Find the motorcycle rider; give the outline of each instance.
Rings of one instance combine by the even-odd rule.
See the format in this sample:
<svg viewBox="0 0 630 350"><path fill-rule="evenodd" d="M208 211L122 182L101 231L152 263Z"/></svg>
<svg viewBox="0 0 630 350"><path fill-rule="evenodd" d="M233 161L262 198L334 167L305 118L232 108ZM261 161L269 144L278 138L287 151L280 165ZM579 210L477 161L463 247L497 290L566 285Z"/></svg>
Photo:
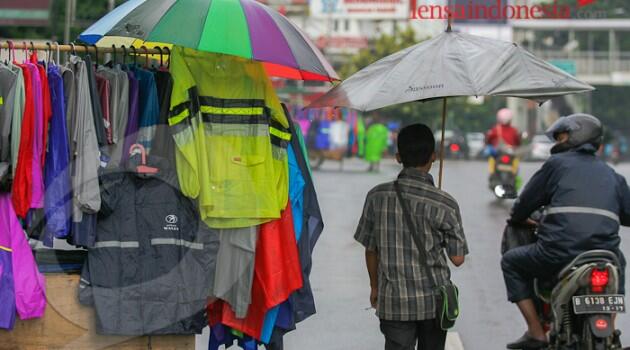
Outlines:
<svg viewBox="0 0 630 350"><path fill-rule="evenodd" d="M521 142L519 131L511 125L513 114L511 110L507 108L503 108L498 111L496 116L497 124L486 133L486 144L491 148L490 153L492 156L496 155L497 148L503 144L510 147L516 147L520 146Z"/></svg>
<svg viewBox="0 0 630 350"><path fill-rule="evenodd" d="M487 146L486 151L488 155L489 180L492 187L492 179L494 178L496 169L496 158L500 151L509 151L519 146L521 142L519 131L511 125L513 114L511 110L507 108L503 108L498 111L496 116L497 124L487 132L485 141ZM519 163L518 159L514 159L512 165L512 172L515 177L515 189L517 192L520 187L521 180L518 174Z"/></svg>
<svg viewBox="0 0 630 350"><path fill-rule="evenodd" d="M624 294L624 279L625 259L619 248L620 238L618 233L620 224L626 226L630 225L630 191L625 179L595 155L602 141L603 130L601 122L593 116L585 114L574 114L560 119L547 130L547 135L557 141L551 151L552 155L531 179L513 206L510 221L516 223L526 222L531 214L540 208L545 206L545 214L539 225L537 243L509 250L503 257L501 263L509 301L516 303L527 323L528 330L521 338L506 346L510 349L534 349L544 347L547 343L546 335L539 320L533 300L535 296L533 282L535 278L551 278L582 252L597 249L605 249L618 254L621 263L619 293Z"/></svg>

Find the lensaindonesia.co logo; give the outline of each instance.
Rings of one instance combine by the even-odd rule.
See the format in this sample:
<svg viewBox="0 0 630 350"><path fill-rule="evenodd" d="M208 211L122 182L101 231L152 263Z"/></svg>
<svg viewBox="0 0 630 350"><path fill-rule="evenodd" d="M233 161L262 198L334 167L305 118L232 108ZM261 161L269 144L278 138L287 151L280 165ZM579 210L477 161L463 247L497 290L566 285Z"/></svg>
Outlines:
<svg viewBox="0 0 630 350"><path fill-rule="evenodd" d="M476 19L481 20L500 21L504 21L508 19L560 19L583 18L601 18L606 17L606 12L589 11L587 6L592 5L599 0L575 0L574 5L566 4L559 4L556 0L544 3L529 5L511 5L509 0L488 0L484 1L462 0L452 0L446 5L417 5L418 0L410 0L410 19L447 19L450 17L454 19L467 20Z"/></svg>

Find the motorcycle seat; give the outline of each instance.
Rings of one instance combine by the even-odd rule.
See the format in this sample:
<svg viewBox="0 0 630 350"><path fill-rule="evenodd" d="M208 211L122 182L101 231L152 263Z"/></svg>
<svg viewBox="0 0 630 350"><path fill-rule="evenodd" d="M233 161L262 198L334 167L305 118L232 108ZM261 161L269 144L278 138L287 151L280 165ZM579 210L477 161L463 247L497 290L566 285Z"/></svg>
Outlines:
<svg viewBox="0 0 630 350"><path fill-rule="evenodd" d="M558 279L561 280L567 276L575 268L582 265L599 262L611 263L616 266L619 266L619 261L617 255L610 251L606 250L592 250L583 253L579 255L570 263L563 269L562 269L558 275Z"/></svg>

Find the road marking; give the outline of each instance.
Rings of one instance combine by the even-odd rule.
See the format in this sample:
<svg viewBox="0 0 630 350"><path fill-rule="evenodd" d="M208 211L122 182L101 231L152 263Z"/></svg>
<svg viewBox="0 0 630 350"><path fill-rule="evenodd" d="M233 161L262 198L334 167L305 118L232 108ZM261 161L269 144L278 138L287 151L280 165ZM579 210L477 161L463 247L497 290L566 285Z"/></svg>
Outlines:
<svg viewBox="0 0 630 350"><path fill-rule="evenodd" d="M464 347L458 332L448 332L447 336L445 349L448 350L464 350Z"/></svg>

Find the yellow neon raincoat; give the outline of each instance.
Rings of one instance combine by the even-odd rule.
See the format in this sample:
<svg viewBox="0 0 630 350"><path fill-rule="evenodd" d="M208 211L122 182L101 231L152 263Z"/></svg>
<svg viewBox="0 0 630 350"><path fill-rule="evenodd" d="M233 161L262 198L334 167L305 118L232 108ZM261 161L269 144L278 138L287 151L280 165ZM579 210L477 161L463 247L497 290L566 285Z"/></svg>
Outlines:
<svg viewBox="0 0 630 350"><path fill-rule="evenodd" d="M288 167L286 149L290 137L287 120L279 101L261 63L232 56L206 53L174 46L172 52L170 69L174 81L169 122L176 144L176 166L181 189L185 195L198 199L202 219L212 228L232 228L253 226L279 218L288 201Z"/></svg>

